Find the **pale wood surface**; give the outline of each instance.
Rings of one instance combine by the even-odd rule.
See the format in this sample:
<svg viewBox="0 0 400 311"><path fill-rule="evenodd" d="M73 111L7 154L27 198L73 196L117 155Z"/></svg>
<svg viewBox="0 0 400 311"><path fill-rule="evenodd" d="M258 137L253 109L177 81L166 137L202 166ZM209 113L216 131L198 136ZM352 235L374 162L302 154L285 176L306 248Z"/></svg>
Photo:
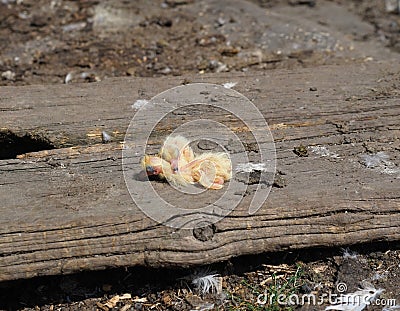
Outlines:
<svg viewBox="0 0 400 311"><path fill-rule="evenodd" d="M281 188L274 186L264 206L254 216L248 216L246 211L251 195L247 196L229 216L217 223L210 239L203 241L195 238L192 230L176 230L160 225L148 218L135 206L126 188L121 168L121 143L126 129L135 112L132 106L136 99L147 99L160 92L183 82L184 78L124 79L114 79L94 84L12 87L0 87L0 128L22 136L26 133L45 136L57 149L22 155L17 159L0 160L0 281L37 276L134 265L165 266L186 266L211 263L239 255L318 246L338 246L370 241L391 241L400 239L400 155L400 118L399 67L392 64L363 63L346 67L335 66L289 71L284 70L268 71L265 75L225 74L185 78L191 82L238 83L235 89L251 99L262 112L269 124L276 143L277 168L282 174ZM384 172L384 167L371 169L362 164L360 155L369 152L385 151L394 165ZM305 146L324 146L338 156L322 156L309 150L309 157L298 157L292 149L301 144ZM176 200L187 200L167 184L152 182L157 191ZM169 127L168 122L160 126L160 136L153 139L151 143L157 149ZM111 144L100 144L103 129L114 136ZM196 118L198 111L187 115L187 119ZM178 122L182 116L177 115L169 121ZM215 120L223 119L223 115L216 113ZM218 196L218 192L211 192L210 198ZM309 91L314 86L318 91Z"/></svg>

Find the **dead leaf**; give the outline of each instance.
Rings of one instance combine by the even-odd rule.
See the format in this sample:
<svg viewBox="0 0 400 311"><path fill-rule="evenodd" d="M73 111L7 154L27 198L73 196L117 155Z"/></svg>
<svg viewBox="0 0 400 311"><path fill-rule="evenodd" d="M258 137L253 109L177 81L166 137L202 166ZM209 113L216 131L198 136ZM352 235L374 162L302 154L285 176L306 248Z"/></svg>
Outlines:
<svg viewBox="0 0 400 311"><path fill-rule="evenodd" d="M322 273L326 271L328 267L327 265L323 265L313 268L313 271L316 273Z"/></svg>
<svg viewBox="0 0 400 311"><path fill-rule="evenodd" d="M172 303L172 298L168 295L166 295L162 297L162 300L165 305L170 306Z"/></svg>
<svg viewBox="0 0 400 311"><path fill-rule="evenodd" d="M261 286L263 286L268 283L272 282L274 280L280 279L285 277L285 275L278 275L274 277L270 276L272 277L269 277L261 282L260 283Z"/></svg>
<svg viewBox="0 0 400 311"><path fill-rule="evenodd" d="M277 265L273 265L263 264L263 266L267 268L270 272L281 273L291 273L296 271L295 269L291 267L286 264Z"/></svg>
<svg viewBox="0 0 400 311"><path fill-rule="evenodd" d="M147 298L145 297L141 298L137 297L133 299L133 302L141 303L145 303L147 302Z"/></svg>
<svg viewBox="0 0 400 311"><path fill-rule="evenodd" d="M121 300L126 299L131 299L132 298L131 295L132 294L126 293L121 296L120 297Z"/></svg>
<svg viewBox="0 0 400 311"><path fill-rule="evenodd" d="M120 300L120 296L118 295L115 296L108 300L105 304L105 306L111 309L115 307Z"/></svg>
<svg viewBox="0 0 400 311"><path fill-rule="evenodd" d="M96 304L98 308L99 308L104 311L109 311L109 308L103 304L99 302L96 303Z"/></svg>
<svg viewBox="0 0 400 311"><path fill-rule="evenodd" d="M124 306L119 310L122 311L126 311L131 308L132 305L130 304L128 304Z"/></svg>

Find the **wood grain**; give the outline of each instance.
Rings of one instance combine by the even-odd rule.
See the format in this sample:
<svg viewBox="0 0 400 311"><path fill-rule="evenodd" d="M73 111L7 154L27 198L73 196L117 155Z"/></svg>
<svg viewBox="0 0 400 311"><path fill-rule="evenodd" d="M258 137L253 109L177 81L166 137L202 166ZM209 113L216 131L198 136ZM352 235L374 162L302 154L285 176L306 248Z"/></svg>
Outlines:
<svg viewBox="0 0 400 311"><path fill-rule="evenodd" d="M11 87L0 87L0 128L19 135L32 134L43 136L57 148L21 155L16 159L0 160L0 281L38 276L135 265L160 266L188 266L211 263L240 255L318 246L338 246L370 241L391 241L400 239L400 155L400 119L399 68L391 64L371 63L346 66L331 66L293 71L275 70L261 75L221 74L211 76L141 79L113 79L93 84ZM230 81L239 83L235 88L255 103L267 120L275 140L278 178L266 202L255 215L249 216L247 210L256 185L250 185L247 194L236 209L212 228L207 239L199 239L199 232L169 228L150 219L132 202L123 177L121 144L127 127L135 112L131 105L138 99L148 99L162 91L182 83L184 79L193 82L210 82L219 84ZM159 126L150 143L150 150L156 150L173 126L207 113L199 108L183 115L173 114ZM220 195L218 191L210 192L194 200L172 189L168 184L151 181L159 195L183 204L201 204ZM366 168L360 155L384 151L390 162L373 168ZM239 129L241 123L230 119L222 111L213 111L213 117L218 121L225 120L233 129ZM308 157L300 157L293 152L293 148L301 145L308 147ZM101 145L102 130L112 134L114 142ZM319 147L326 147L331 155L324 155Z"/></svg>

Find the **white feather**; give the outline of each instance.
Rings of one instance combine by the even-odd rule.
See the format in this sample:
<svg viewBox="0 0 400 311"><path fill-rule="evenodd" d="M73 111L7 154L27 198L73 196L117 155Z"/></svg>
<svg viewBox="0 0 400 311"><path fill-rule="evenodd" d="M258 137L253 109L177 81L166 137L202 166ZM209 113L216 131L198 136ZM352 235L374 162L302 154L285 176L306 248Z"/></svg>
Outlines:
<svg viewBox="0 0 400 311"><path fill-rule="evenodd" d="M399 175L395 178L400 178L400 168L394 163L389 160L391 158L385 152L381 151L374 154L364 154L360 155L361 159L362 159L361 163L365 165L367 168L371 169L375 169L381 172L382 173L390 175Z"/></svg>
<svg viewBox="0 0 400 311"><path fill-rule="evenodd" d="M136 100L134 104L133 103L132 108L137 109L139 109L143 107L147 104L149 103L149 101L144 99L140 99Z"/></svg>
<svg viewBox="0 0 400 311"><path fill-rule="evenodd" d="M248 162L250 163L242 163L237 165L236 170L238 172L250 173L255 171L259 171L266 172L268 168L266 163L252 163Z"/></svg>
<svg viewBox="0 0 400 311"><path fill-rule="evenodd" d="M327 147L323 146L310 146L309 149L314 153L323 157L340 158L338 154L329 150Z"/></svg>
<svg viewBox="0 0 400 311"><path fill-rule="evenodd" d="M236 87L237 82L229 82L222 84L224 88L230 89L234 87L235 85Z"/></svg>
<svg viewBox="0 0 400 311"><path fill-rule="evenodd" d="M398 304L391 306L387 306L382 309L382 311L387 311L400 310L400 305L396 305Z"/></svg>
<svg viewBox="0 0 400 311"><path fill-rule="evenodd" d="M325 308L325 310L329 310L352 311L360 311L364 309L364 308L372 303L383 293L384 289L376 289L371 283L364 282L363 288L361 288L355 292L348 294L344 294L338 297L334 305L331 305Z"/></svg>
<svg viewBox="0 0 400 311"><path fill-rule="evenodd" d="M203 304L196 307L198 308L194 309L189 310L191 311L203 311L214 310L214 306L216 306L212 303L205 303Z"/></svg>
<svg viewBox="0 0 400 311"><path fill-rule="evenodd" d="M352 251L348 248L347 248L343 250L343 258L346 259L350 258L353 259L357 259L358 254L356 253L358 252Z"/></svg>
<svg viewBox="0 0 400 311"><path fill-rule="evenodd" d="M363 154L359 156L363 159L363 164L368 168L373 168L382 164L385 164L389 158L389 156L385 153L381 151L375 154Z"/></svg>
<svg viewBox="0 0 400 311"><path fill-rule="evenodd" d="M195 277L192 281L192 282L196 287L197 290L203 294L208 293L217 293L217 294L221 293L222 287L222 278L217 274L208 274L210 275L199 276Z"/></svg>
<svg viewBox="0 0 400 311"><path fill-rule="evenodd" d="M377 272L371 277L371 280L373 281L382 280L380 279L385 279L389 273L388 271L385 271L381 273Z"/></svg>

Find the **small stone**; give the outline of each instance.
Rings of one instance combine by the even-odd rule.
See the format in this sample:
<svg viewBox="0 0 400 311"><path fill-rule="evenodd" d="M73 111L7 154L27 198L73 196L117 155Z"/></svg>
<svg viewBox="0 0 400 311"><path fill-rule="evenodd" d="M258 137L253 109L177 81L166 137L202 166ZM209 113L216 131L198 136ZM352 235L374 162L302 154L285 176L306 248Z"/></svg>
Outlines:
<svg viewBox="0 0 400 311"><path fill-rule="evenodd" d="M226 22L226 20L224 18L220 17L219 17L216 22L216 25L219 27L223 26Z"/></svg>
<svg viewBox="0 0 400 311"><path fill-rule="evenodd" d="M224 56L232 57L236 55L241 51L238 48L230 46L227 46L220 49L219 50L220 54L223 56Z"/></svg>
<svg viewBox="0 0 400 311"><path fill-rule="evenodd" d="M399 5L398 0L385 0L385 6L386 12L391 13L398 13L400 10L400 9Z"/></svg>
<svg viewBox="0 0 400 311"><path fill-rule="evenodd" d="M317 88L315 87L310 87L310 89L308 90L313 91L317 91Z"/></svg>
<svg viewBox="0 0 400 311"><path fill-rule="evenodd" d="M164 68L160 71L162 74L168 74L172 72L172 69L168 67L166 67Z"/></svg>
<svg viewBox="0 0 400 311"><path fill-rule="evenodd" d="M126 75L133 76L134 76L136 72L136 71L135 67L132 67L128 68L126 72L128 74Z"/></svg>
<svg viewBox="0 0 400 311"><path fill-rule="evenodd" d="M73 77L73 73L71 72L67 74L64 80L65 84L67 84L72 81Z"/></svg>
<svg viewBox="0 0 400 311"><path fill-rule="evenodd" d="M94 73L83 72L81 75L81 79L82 78L87 82L91 83L92 82L97 82L101 81L100 77L99 77Z"/></svg>
<svg viewBox="0 0 400 311"><path fill-rule="evenodd" d="M15 73L9 70L4 72L1 75L1 77L5 80L14 80L16 75Z"/></svg>
<svg viewBox="0 0 400 311"><path fill-rule="evenodd" d="M48 24L48 20L49 20L46 16L36 15L35 14L32 18L30 25L34 27L38 27L39 28L46 26Z"/></svg>
<svg viewBox="0 0 400 311"><path fill-rule="evenodd" d="M103 143L107 143L111 142L112 138L107 132L103 131L102 134L102 141Z"/></svg>

